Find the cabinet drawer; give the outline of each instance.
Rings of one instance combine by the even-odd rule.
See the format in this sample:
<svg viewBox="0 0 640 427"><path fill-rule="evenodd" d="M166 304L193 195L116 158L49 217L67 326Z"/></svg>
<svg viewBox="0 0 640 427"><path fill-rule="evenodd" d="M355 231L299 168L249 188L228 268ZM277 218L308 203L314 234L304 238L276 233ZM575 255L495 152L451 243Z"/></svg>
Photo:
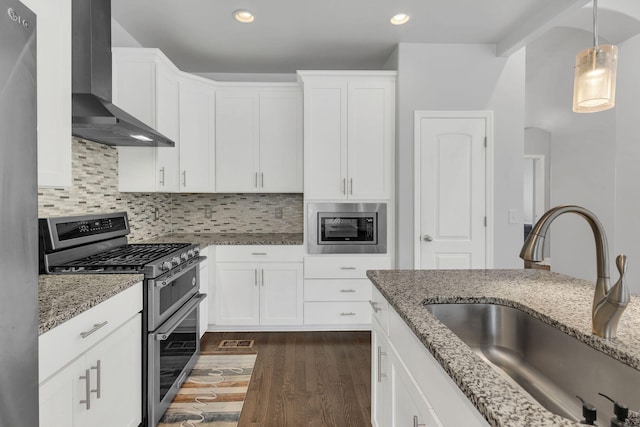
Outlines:
<svg viewBox="0 0 640 427"><path fill-rule="evenodd" d="M304 297L305 301L369 301L371 298L371 284L369 280L365 279L308 279L304 281Z"/></svg>
<svg viewBox="0 0 640 427"><path fill-rule="evenodd" d="M304 325L340 325L371 324L371 310L368 302L304 302Z"/></svg>
<svg viewBox="0 0 640 427"><path fill-rule="evenodd" d="M354 256L320 257L308 256L304 258L304 278L343 278L366 279L366 270L382 270L391 268L391 257L375 257L371 256L359 257Z"/></svg>
<svg viewBox="0 0 640 427"><path fill-rule="evenodd" d="M377 288L369 282L371 289L371 305L373 313L373 319L378 322L386 334L389 335L389 305L387 301Z"/></svg>
<svg viewBox="0 0 640 427"><path fill-rule="evenodd" d="M39 336L39 381L41 382L104 338L142 310L142 301L143 295L142 282L125 290L62 324ZM86 334L95 329L91 334ZM85 333L85 339L81 336Z"/></svg>
<svg viewBox="0 0 640 427"><path fill-rule="evenodd" d="M302 262L304 253L303 245L232 245L228 246L224 245L216 247L216 262Z"/></svg>

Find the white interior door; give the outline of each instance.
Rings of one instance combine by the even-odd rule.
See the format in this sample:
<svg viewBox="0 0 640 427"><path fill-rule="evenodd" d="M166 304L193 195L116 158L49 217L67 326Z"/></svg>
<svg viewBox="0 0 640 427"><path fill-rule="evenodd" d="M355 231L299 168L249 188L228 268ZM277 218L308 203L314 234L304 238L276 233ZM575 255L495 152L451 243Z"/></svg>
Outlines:
<svg viewBox="0 0 640 427"><path fill-rule="evenodd" d="M476 115L469 117L462 112L457 116L453 115L445 118L416 115L416 232L420 239L416 249L416 268L429 269L466 269L487 267L486 188L486 156L487 118Z"/></svg>

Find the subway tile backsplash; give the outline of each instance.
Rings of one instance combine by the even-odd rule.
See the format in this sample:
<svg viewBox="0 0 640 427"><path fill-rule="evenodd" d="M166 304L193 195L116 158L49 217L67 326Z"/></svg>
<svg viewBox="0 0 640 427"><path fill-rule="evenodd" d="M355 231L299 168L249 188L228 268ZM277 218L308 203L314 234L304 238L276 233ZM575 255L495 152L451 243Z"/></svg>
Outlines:
<svg viewBox="0 0 640 427"><path fill-rule="evenodd" d="M155 193L122 193L118 191L117 165L117 148L74 138L72 144L73 158L72 162L73 186L67 189L38 188L39 217L49 217L120 211L128 211L131 229L130 242L137 242L171 232L234 233L303 233L303 194L177 194ZM282 208L282 218L276 218L276 208ZM159 216L156 221L156 208Z"/></svg>

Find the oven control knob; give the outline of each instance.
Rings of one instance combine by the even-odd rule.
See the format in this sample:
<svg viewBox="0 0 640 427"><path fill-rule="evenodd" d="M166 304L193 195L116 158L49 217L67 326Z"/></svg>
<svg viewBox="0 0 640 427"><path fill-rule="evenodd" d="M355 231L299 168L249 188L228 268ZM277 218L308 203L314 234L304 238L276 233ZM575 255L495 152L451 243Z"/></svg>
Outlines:
<svg viewBox="0 0 640 427"><path fill-rule="evenodd" d="M178 266L180 263L180 258L177 256L176 256L172 258L171 262L173 266Z"/></svg>
<svg viewBox="0 0 640 427"><path fill-rule="evenodd" d="M186 252L183 252L180 256L181 260L185 262L188 260L188 256Z"/></svg>
<svg viewBox="0 0 640 427"><path fill-rule="evenodd" d="M167 271L171 269L172 267L172 266L171 262L167 261L166 261L162 263L160 268L161 268L162 271Z"/></svg>
<svg viewBox="0 0 640 427"><path fill-rule="evenodd" d="M193 258L195 255L195 253L194 249L189 249L187 252L188 259L189 258Z"/></svg>
<svg viewBox="0 0 640 427"><path fill-rule="evenodd" d="M199 256L200 250L200 248L198 247L196 247L193 249L195 256Z"/></svg>

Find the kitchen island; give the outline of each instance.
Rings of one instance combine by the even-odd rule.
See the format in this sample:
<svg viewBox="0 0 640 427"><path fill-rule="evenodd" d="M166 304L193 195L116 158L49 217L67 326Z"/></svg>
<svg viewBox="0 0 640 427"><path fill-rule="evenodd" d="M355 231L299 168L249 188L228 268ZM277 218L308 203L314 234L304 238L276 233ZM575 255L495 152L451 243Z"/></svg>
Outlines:
<svg viewBox="0 0 640 427"><path fill-rule="evenodd" d="M617 339L608 341L591 334L591 310L594 288L592 283L551 272L536 270L461 270L457 271L420 270L416 271L368 271L368 277L413 333L490 425L499 426L540 426L579 425L549 412L519 389L513 386L486 363L452 332L426 310L423 304L454 303L490 303L510 306L525 312L636 369L640 369L640 299L634 295L619 324ZM607 419L609 414L598 414L601 421Z"/></svg>

